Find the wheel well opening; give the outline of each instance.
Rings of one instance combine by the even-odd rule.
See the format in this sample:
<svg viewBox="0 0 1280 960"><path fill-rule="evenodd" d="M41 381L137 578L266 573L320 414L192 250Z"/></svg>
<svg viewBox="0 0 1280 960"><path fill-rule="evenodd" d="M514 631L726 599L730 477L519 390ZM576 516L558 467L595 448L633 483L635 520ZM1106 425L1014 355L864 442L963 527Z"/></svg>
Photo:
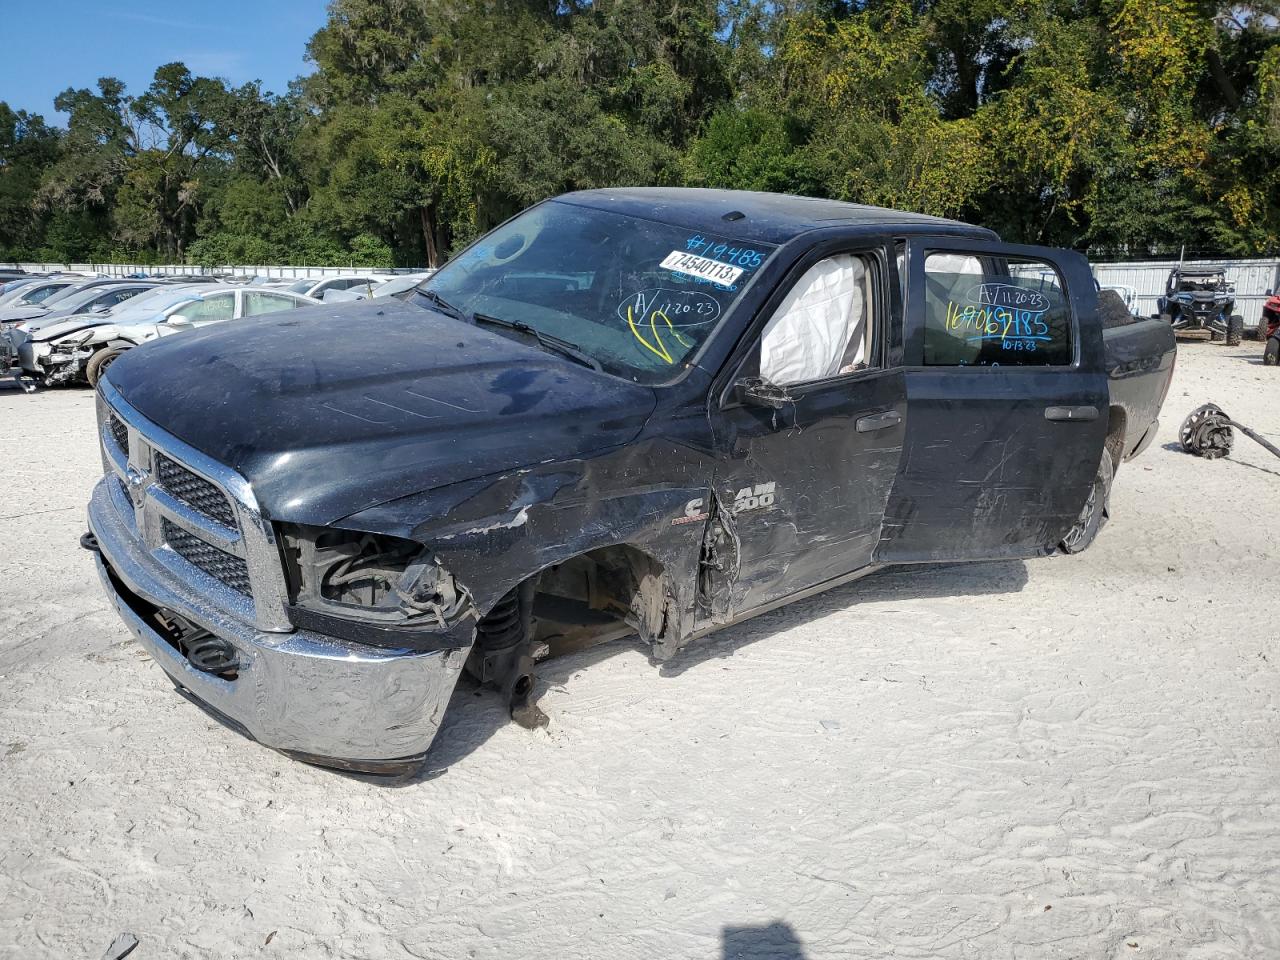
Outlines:
<svg viewBox="0 0 1280 960"><path fill-rule="evenodd" d="M546 643L552 656L570 652L636 633L647 641L657 641L664 635L667 625L668 592L665 571L662 564L641 550L628 545L616 545L591 551L545 569L538 578L534 602L534 638Z"/></svg>
<svg viewBox="0 0 1280 960"><path fill-rule="evenodd" d="M1124 449L1126 425L1126 414L1122 408L1113 406L1110 410L1107 436L1105 442L1105 446L1111 456L1113 470L1118 469L1121 462Z"/></svg>

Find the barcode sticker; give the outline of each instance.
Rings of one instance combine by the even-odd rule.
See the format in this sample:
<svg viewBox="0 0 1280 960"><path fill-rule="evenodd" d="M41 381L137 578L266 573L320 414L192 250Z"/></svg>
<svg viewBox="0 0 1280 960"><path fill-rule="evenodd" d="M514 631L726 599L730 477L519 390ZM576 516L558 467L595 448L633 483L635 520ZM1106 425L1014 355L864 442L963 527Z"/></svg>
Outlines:
<svg viewBox="0 0 1280 960"><path fill-rule="evenodd" d="M661 262L661 268L706 280L719 285L728 287L734 284L744 271L740 268L715 260L680 251L673 251Z"/></svg>

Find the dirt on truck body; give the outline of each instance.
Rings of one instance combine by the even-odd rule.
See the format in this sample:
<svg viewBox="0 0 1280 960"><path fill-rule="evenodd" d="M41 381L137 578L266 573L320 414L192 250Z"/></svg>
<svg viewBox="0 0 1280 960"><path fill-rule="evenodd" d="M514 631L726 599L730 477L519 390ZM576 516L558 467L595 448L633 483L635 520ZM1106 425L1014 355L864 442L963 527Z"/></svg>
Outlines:
<svg viewBox="0 0 1280 960"><path fill-rule="evenodd" d="M181 691L252 738L308 760L361 771L398 772L421 764L462 669L503 692L520 723L538 725L534 663L557 643L637 632L660 660L714 629L893 564L1043 556L1086 549L1105 520L1114 473L1150 442L1176 357L1172 330L1155 319L1102 324L1088 263L1074 252L1004 244L990 231L952 221L828 201L730 191L632 189L579 192L539 204L474 243L404 298L319 306L243 325L231 323L146 345L117 360L98 387L104 477L92 495L87 539L117 610Z"/></svg>

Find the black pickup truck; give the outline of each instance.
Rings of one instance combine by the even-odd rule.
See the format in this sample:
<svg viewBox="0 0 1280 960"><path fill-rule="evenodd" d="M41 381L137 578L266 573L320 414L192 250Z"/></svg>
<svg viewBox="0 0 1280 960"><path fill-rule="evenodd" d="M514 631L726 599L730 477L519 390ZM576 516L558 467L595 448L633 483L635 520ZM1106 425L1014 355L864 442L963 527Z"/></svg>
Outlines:
<svg viewBox="0 0 1280 960"><path fill-rule="evenodd" d="M399 773L422 762L462 669L503 692L520 723L539 724L533 664L560 642L636 632L661 660L708 631L893 564L1037 557L1085 549L1105 519L1113 474L1151 441L1176 354L1168 324L1103 311L1085 258L1068 251L1004 244L991 231L952 221L822 200L730 191L620 188L576 193L538 204L481 238L403 298L318 306L244 324L228 323L139 347L115 363L97 390L104 477L92 495L86 540L117 610L182 692L246 735L306 760L356 770Z"/></svg>

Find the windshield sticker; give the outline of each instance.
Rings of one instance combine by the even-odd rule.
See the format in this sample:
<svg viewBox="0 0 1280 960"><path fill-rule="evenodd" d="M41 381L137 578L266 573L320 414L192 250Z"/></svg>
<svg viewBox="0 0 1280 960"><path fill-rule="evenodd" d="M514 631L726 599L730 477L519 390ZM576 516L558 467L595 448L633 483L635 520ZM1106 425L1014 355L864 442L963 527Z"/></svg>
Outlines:
<svg viewBox="0 0 1280 960"><path fill-rule="evenodd" d="M730 289L744 271L744 268L733 266L720 261L686 252L674 250L660 263L661 268L708 282Z"/></svg>

